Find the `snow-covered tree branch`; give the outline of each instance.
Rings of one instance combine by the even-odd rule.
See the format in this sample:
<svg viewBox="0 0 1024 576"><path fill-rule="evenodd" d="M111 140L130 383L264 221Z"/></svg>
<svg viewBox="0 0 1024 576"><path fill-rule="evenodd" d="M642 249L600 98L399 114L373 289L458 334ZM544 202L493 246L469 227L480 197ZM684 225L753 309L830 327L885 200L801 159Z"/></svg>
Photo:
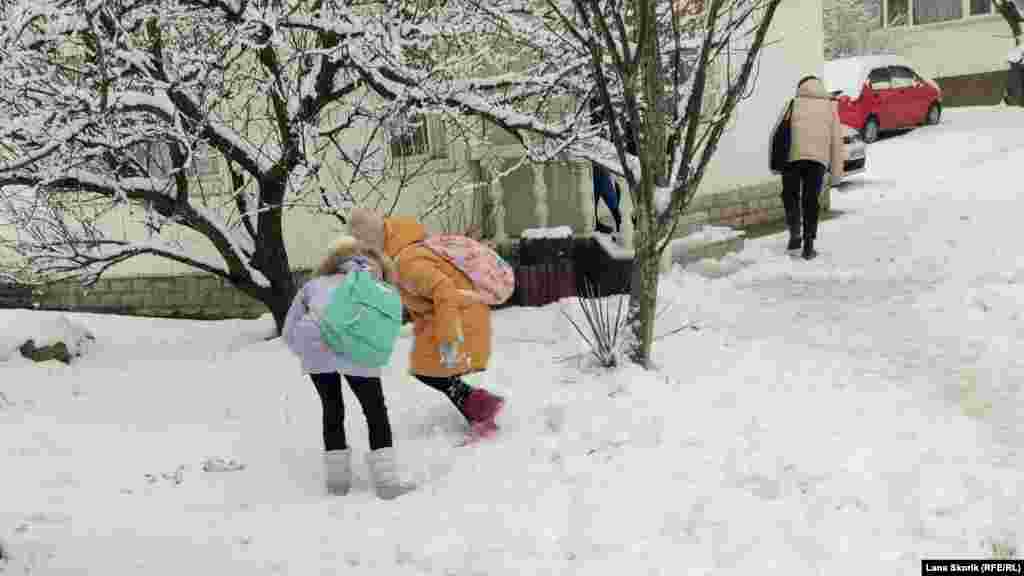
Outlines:
<svg viewBox="0 0 1024 576"><path fill-rule="evenodd" d="M401 3L323 2L274 3L225 0L104 0L80 4L43 0L16 0L0 4L0 221L18 229L17 238L3 241L41 277L79 276L91 281L115 264L142 254L159 255L223 277L266 304L280 323L295 291L283 231L285 210L305 209L342 218L355 202L391 209L402 189L431 172L436 154L394 153L395 135L421 129L425 116L443 107L437 88L455 77L434 62L429 48L458 35L449 14ZM187 228L209 241L219 258L200 258L177 240L174 228ZM111 222L116 214L128 214L130 225L147 233L126 235ZM200 166L209 162L227 166L223 171L203 175Z"/></svg>
<svg viewBox="0 0 1024 576"><path fill-rule="evenodd" d="M585 159L613 170L624 179L636 210L635 245L637 274L631 306L632 356L639 363L648 364L652 340L658 263L683 213L689 205L739 103L750 94L760 54L780 0L637 1L611 0L541 0L512 3L496 0L473 0L466 4L489 25L478 27L482 54L487 54L487 46L497 46L507 57L502 75L492 73L490 82L497 90L481 91L484 80L463 80L463 84L475 82L475 89L455 92L441 102L478 116L518 135L531 160L542 161L564 155ZM480 68L485 71L491 63L481 59Z"/></svg>

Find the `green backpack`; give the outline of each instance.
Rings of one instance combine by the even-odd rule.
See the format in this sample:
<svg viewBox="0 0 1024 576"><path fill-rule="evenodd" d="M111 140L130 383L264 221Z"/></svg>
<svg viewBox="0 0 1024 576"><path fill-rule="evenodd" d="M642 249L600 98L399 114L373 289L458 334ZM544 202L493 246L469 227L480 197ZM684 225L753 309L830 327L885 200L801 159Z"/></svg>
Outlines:
<svg viewBox="0 0 1024 576"><path fill-rule="evenodd" d="M401 327L402 319L402 305L398 291L389 285L378 281L367 271L357 270L348 273L340 285L335 289L319 323L322 341L333 351L346 356L359 366L377 368L388 363Z"/></svg>

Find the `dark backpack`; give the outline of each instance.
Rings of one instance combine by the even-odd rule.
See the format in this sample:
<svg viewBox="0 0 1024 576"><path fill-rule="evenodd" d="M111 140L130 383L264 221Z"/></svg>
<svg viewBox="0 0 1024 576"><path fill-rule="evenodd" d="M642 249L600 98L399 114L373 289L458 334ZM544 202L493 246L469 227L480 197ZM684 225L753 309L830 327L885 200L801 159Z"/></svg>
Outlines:
<svg viewBox="0 0 1024 576"><path fill-rule="evenodd" d="M773 173L779 173L783 172L788 162L791 145L791 120L793 104L793 100L791 100L781 121L772 136L770 156L770 171Z"/></svg>

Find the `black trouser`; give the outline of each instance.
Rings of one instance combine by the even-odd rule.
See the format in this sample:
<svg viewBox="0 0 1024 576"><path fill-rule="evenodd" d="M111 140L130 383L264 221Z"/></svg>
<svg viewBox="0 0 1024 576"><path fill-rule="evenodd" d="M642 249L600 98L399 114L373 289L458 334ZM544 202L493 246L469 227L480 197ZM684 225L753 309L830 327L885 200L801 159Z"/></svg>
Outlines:
<svg viewBox="0 0 1024 576"><path fill-rule="evenodd" d="M365 416L369 432L369 442L371 450L392 447L392 433L382 389L381 379L377 377L362 377L345 375L346 380L360 403ZM347 449L344 421L344 406L341 385L341 376L337 373L315 373L310 376L321 399L323 419L323 440L326 451Z"/></svg>
<svg viewBox="0 0 1024 576"><path fill-rule="evenodd" d="M440 377L420 375L413 376L428 386L444 394L452 403L461 414L466 417L464 410L464 402L473 389L458 376Z"/></svg>
<svg viewBox="0 0 1024 576"><path fill-rule="evenodd" d="M797 238L801 237L801 213L802 211L803 238L812 240L816 238L819 210L819 195L824 179L826 168L819 162L807 160L798 160L787 165L783 174L783 186L782 197L787 225L792 236Z"/></svg>

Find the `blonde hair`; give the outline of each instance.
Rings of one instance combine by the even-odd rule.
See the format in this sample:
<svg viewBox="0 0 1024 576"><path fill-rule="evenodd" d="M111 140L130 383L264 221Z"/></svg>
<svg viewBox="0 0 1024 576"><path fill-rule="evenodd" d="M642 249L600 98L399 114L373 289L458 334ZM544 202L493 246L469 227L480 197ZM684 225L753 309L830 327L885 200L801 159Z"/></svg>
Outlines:
<svg viewBox="0 0 1024 576"><path fill-rule="evenodd" d="M385 239L384 220L374 212L362 207L355 207L350 214L350 233L355 237L367 245L374 247L382 251L384 250Z"/></svg>
<svg viewBox="0 0 1024 576"><path fill-rule="evenodd" d="M327 276L338 272L340 264L350 258L361 255L370 259L377 267L386 282L393 283L395 272L393 262L378 248L365 243L352 236L341 236L332 243L327 254L321 261L314 273L313 277Z"/></svg>

